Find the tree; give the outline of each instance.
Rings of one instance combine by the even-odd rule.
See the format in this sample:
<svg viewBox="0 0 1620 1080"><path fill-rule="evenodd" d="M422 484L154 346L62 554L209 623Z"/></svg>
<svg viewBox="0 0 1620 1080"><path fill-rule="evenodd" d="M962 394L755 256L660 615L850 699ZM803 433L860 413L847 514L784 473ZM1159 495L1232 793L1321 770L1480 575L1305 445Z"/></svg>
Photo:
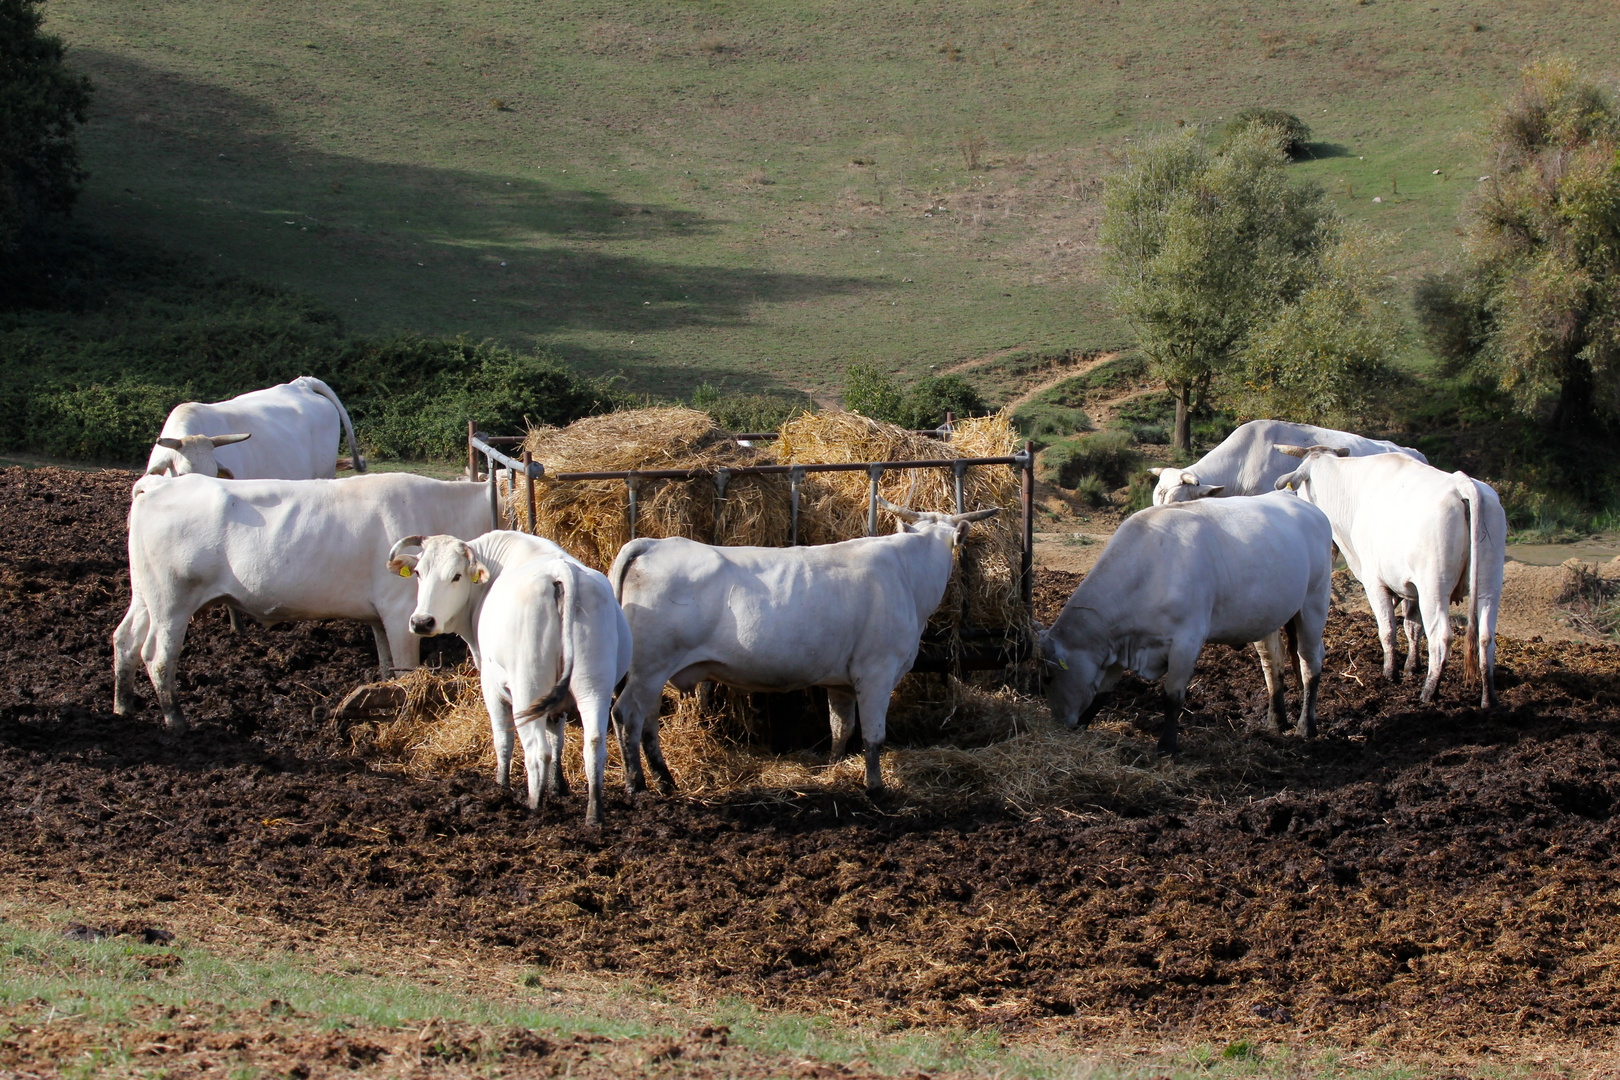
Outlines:
<svg viewBox="0 0 1620 1080"><path fill-rule="evenodd" d="M1114 283L1112 300L1138 334L1144 353L1177 400L1173 448L1183 454L1191 451L1190 413L1206 397L1215 381L1240 366L1240 348L1250 332L1316 281L1319 250L1332 240L1335 219L1319 187L1289 182L1281 132L1265 127L1251 127L1234 135L1224 151L1213 155L1198 136L1169 137L1149 144L1106 184L1101 235Z"/></svg>
<svg viewBox="0 0 1620 1080"><path fill-rule="evenodd" d="M1314 279L1294 301L1282 307L1275 317L1253 331L1241 350L1243 393L1249 411L1330 427L1348 427L1383 408L1392 391L1407 380L1392 366L1404 334L1383 295L1389 291L1384 279L1373 271L1375 240L1362 229L1343 228L1338 240L1323 249L1314 267Z"/></svg>
<svg viewBox="0 0 1620 1080"><path fill-rule="evenodd" d="M78 158L74 129L84 122L92 88L88 79L69 70L63 62L64 47L60 39L40 33L39 0L0 0L0 251L13 247L20 232L44 213L69 211L84 176Z"/></svg>
<svg viewBox="0 0 1620 1080"><path fill-rule="evenodd" d="M1595 421L1620 422L1620 112L1608 94L1581 78L1574 63L1554 59L1524 68L1519 89L1490 122L1491 174L1465 212L1465 264L1460 274L1425 279L1415 299L1425 336L1450 370L1470 371L1509 394L1520 412L1545 415L1550 428L1563 434L1578 431Z"/></svg>

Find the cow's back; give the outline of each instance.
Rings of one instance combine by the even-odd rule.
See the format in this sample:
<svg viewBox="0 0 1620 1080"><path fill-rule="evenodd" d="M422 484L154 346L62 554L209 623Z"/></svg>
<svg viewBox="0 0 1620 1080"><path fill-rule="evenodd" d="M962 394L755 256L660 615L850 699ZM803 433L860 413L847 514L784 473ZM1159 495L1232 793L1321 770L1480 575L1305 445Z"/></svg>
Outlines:
<svg viewBox="0 0 1620 1080"><path fill-rule="evenodd" d="M1352 458L1396 452L1423 461L1422 454L1384 440L1374 440L1349 432L1277 420L1254 420L1241 425L1217 447L1186 470L1198 476L1201 484L1224 485L1223 496L1256 495L1270 492L1276 480L1298 468L1298 460L1278 450L1277 446L1302 446L1323 445L1346 450Z"/></svg>
<svg viewBox="0 0 1620 1080"><path fill-rule="evenodd" d="M326 398L296 381L249 392L223 401L211 403L186 402L174 407L165 422L161 436L252 434L249 440L215 448L215 460L237 479L313 479L334 477L337 451L342 430L337 408Z"/></svg>
<svg viewBox="0 0 1620 1080"><path fill-rule="evenodd" d="M1290 494L1276 493L1251 498L1207 500L1143 509L1122 523L1058 620L1095 621L1095 632L1140 639L1194 632L1206 640L1242 643L1260 639L1294 616L1307 592L1324 587L1331 572L1331 528L1322 512Z"/></svg>

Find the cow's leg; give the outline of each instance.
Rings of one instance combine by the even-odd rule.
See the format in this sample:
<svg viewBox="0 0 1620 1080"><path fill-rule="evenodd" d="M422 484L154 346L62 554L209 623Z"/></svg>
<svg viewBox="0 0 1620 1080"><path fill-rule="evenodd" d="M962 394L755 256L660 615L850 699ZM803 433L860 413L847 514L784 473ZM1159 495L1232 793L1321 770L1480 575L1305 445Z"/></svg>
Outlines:
<svg viewBox="0 0 1620 1080"><path fill-rule="evenodd" d="M1165 715L1157 749L1160 754L1175 755L1179 748L1178 736L1179 718L1184 708L1187 684L1191 681L1201 643L1191 650L1174 645L1166 658L1166 666L1162 690Z"/></svg>
<svg viewBox="0 0 1620 1080"><path fill-rule="evenodd" d="M836 764L844 755L858 719L858 708L856 696L845 688L828 687L829 712L832 740L828 760L828 764Z"/></svg>
<svg viewBox="0 0 1620 1080"><path fill-rule="evenodd" d="M615 725L620 744L626 794L633 795L647 789L642 765L640 743L643 721L638 717L632 717L625 703L625 699L622 694L614 709Z"/></svg>
<svg viewBox="0 0 1620 1080"><path fill-rule="evenodd" d="M527 803L529 809L538 813L543 809L546 793L545 777L550 765L548 758L550 747L544 731L545 723L541 720L533 720L517 726L517 733L524 751L528 794Z"/></svg>
<svg viewBox="0 0 1620 1080"><path fill-rule="evenodd" d="M1415 676L1418 666L1418 657L1419 635L1421 626L1418 601L1411 598L1404 598L1402 606L1402 612L1405 634L1408 644L1408 652L1403 668L1404 677L1409 679Z"/></svg>
<svg viewBox="0 0 1620 1080"><path fill-rule="evenodd" d="M1497 702L1494 684L1495 635L1496 613L1499 598L1486 596L1479 599L1476 617L1479 637L1477 645L1482 686L1481 697L1481 708L1494 708Z"/></svg>
<svg viewBox="0 0 1620 1080"><path fill-rule="evenodd" d="M660 740L661 718L655 710L648 718L643 728L641 739L641 751L645 753L648 767L653 773L655 784L662 795L672 795L676 789L675 781L662 753Z"/></svg>
<svg viewBox="0 0 1620 1080"><path fill-rule="evenodd" d="M584 758L588 794L585 821L591 825L601 825L603 821L602 797L607 753L607 740L611 714L611 697L606 694L587 694L581 699L576 701L583 731Z"/></svg>
<svg viewBox="0 0 1620 1080"><path fill-rule="evenodd" d="M896 675L885 678L857 679L855 688L857 713L865 749L866 783L869 794L879 794L883 789L880 761L882 748L886 738L886 714L893 688L898 679Z"/></svg>
<svg viewBox="0 0 1620 1080"><path fill-rule="evenodd" d="M174 735L184 734L189 726L175 695L175 680L178 658L183 645L190 616L188 612L182 616L172 612L169 618L160 621L153 618L143 648L147 671L156 692L167 730Z"/></svg>
<svg viewBox="0 0 1620 1080"><path fill-rule="evenodd" d="M373 633L378 655L379 667L381 678L385 681L394 677L394 660L388 634L382 622L374 622L369 624Z"/></svg>
<svg viewBox="0 0 1620 1080"><path fill-rule="evenodd" d="M1290 636L1295 646L1295 657L1303 689L1303 698L1298 731L1306 738L1313 738L1317 735L1316 712L1321 671L1324 659L1324 642L1320 626L1313 626L1313 621L1298 614L1291 623L1294 633Z"/></svg>
<svg viewBox="0 0 1620 1080"><path fill-rule="evenodd" d="M496 758L496 783L503 790L510 791L510 774L515 734L512 705L506 694L504 679L487 666L481 673L481 685L491 728L492 740ZM526 752L526 765L531 771L534 767Z"/></svg>
<svg viewBox="0 0 1620 1080"><path fill-rule="evenodd" d="M232 632L236 634L241 634L245 632L246 627L241 612L233 606L227 605L227 612L229 625Z"/></svg>
<svg viewBox="0 0 1620 1080"><path fill-rule="evenodd" d="M1286 705L1283 673L1287 665L1281 631L1271 634L1254 645L1259 657L1268 692L1268 725L1275 734L1282 734L1284 730Z"/></svg>
<svg viewBox="0 0 1620 1080"><path fill-rule="evenodd" d="M1395 662L1395 634L1393 597L1376 579L1364 585L1366 595L1377 625L1378 633L1383 652L1383 675L1389 681L1397 681Z"/></svg>
<svg viewBox="0 0 1620 1080"><path fill-rule="evenodd" d="M119 716L132 716L137 707L134 692L135 673L140 665L142 648L150 630L150 617L144 601L134 595L127 613L115 631L113 640L114 652L114 713Z"/></svg>
<svg viewBox="0 0 1620 1080"><path fill-rule="evenodd" d="M1452 635L1448 596L1443 590L1427 597L1420 593L1420 602L1423 608L1424 631L1428 639L1428 673L1420 698L1421 703L1431 703L1436 693L1443 669L1449 654Z"/></svg>
<svg viewBox="0 0 1620 1080"><path fill-rule="evenodd" d="M546 721L546 736L550 759L550 766L545 776L547 795L561 797L568 795L568 787L563 768L563 757L566 744L566 714L560 714Z"/></svg>
<svg viewBox="0 0 1620 1080"><path fill-rule="evenodd" d="M408 614L397 619L390 617L382 620L383 637L379 638L379 661L384 681L393 678L396 672L416 669L420 664L420 650L421 638L409 631ZM383 652L384 644L387 648L387 656Z"/></svg>

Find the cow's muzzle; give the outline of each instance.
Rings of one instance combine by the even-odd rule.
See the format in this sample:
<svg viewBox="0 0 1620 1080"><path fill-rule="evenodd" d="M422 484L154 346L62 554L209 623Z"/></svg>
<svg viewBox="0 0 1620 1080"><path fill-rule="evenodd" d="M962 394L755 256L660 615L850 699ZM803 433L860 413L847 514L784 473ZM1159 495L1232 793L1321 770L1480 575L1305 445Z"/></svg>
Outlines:
<svg viewBox="0 0 1620 1080"><path fill-rule="evenodd" d="M433 615L412 615L409 621L409 627L412 633L424 636L428 636L434 634L436 621Z"/></svg>

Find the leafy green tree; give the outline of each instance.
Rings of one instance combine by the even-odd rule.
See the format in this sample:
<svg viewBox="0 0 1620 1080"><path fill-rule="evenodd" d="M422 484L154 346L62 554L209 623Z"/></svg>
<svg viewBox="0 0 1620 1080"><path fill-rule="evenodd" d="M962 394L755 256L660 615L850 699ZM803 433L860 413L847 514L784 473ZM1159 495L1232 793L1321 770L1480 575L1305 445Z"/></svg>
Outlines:
<svg viewBox="0 0 1620 1080"><path fill-rule="evenodd" d="M91 89L88 79L69 70L63 62L64 47L60 39L40 33L39 0L0 0L0 251L14 246L21 231L44 213L69 211L83 178L75 141L75 128L84 122Z"/></svg>
<svg viewBox="0 0 1620 1080"><path fill-rule="evenodd" d="M1522 413L1544 414L1555 432L1577 432L1594 421L1620 422L1620 111L1606 92L1581 78L1574 63L1554 59L1524 68L1518 91L1491 121L1491 175L1466 211L1465 267L1460 275L1425 279L1415 299L1425 336L1451 370L1469 370L1508 393Z"/></svg>
<svg viewBox="0 0 1620 1080"><path fill-rule="evenodd" d="M948 412L959 418L987 415L993 411L970 383L958 376L927 377L905 391L898 389L885 374L873 365L855 364L847 368L843 398L846 408L859 414L911 429L933 428L943 423Z"/></svg>
<svg viewBox="0 0 1620 1080"><path fill-rule="evenodd" d="M1319 187L1289 182L1281 131L1252 126L1235 135L1223 152L1213 155L1198 136L1167 137L1133 154L1125 170L1108 179L1101 235L1113 280L1112 301L1138 333L1143 351L1176 398L1173 449L1191 451L1190 413L1217 381L1241 366L1240 350L1248 334L1317 280L1319 251L1332 240L1334 217Z"/></svg>
<svg viewBox="0 0 1620 1080"><path fill-rule="evenodd" d="M1386 408L1394 391L1408 381L1393 365L1404 336L1386 298L1387 284L1373 269L1376 263L1373 238L1363 230L1347 228L1335 243L1323 249L1312 281L1301 294L1250 335L1241 351L1244 411L1284 417L1299 422L1346 428Z"/></svg>

